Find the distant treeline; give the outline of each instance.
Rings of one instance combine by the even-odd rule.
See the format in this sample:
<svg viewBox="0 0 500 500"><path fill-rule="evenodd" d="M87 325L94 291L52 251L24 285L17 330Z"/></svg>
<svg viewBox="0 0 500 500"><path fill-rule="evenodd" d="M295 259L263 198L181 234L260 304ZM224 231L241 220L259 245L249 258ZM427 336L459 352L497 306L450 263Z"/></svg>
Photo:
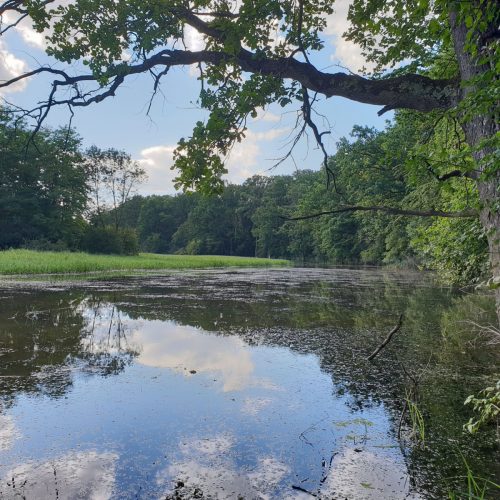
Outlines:
<svg viewBox="0 0 500 500"><path fill-rule="evenodd" d="M135 253L139 250L160 253L211 254L285 258L307 263L420 265L438 270L448 281L465 283L480 279L486 267L487 245L476 217L418 217L405 215L405 211L431 214L438 211L451 215L477 208L477 195L467 175L449 175L451 171L466 172L472 162L458 131L448 131L450 125L443 119L435 127L432 141L425 142L429 121L412 113L399 113L384 131L355 126L350 137L339 140L336 153L330 157L327 171L299 170L292 175L254 176L240 185L227 185L222 193L211 196L189 193L172 196L133 196L134 190L144 177L142 169L123 152L93 148L81 152L78 135L63 129L42 131L32 139L29 130L11 122L8 112L0 116L0 248L81 249L103 253ZM353 207L382 207L399 213L342 210ZM299 220L288 219L312 216L321 212L335 212Z"/></svg>

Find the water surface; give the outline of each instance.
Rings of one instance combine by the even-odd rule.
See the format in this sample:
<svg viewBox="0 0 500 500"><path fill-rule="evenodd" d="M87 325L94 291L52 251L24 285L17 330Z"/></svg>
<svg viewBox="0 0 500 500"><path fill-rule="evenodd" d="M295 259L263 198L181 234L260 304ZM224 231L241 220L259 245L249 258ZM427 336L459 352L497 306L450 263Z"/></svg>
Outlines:
<svg viewBox="0 0 500 500"><path fill-rule="evenodd" d="M443 498L449 491L464 492L464 459L484 477L497 477L500 454L490 431L472 438L461 431L470 414L462 401L495 378L499 352L473 336L471 322L494 322L493 298L480 295L463 295L439 287L426 275L375 270L331 269L261 269L182 272L84 283L4 283L0 285L0 498L93 498L311 498L368 499ZM399 423L406 395L419 378L416 400L425 420L425 442L414 433L408 416ZM404 313L403 327L372 364L365 360L397 321L399 313Z"/></svg>

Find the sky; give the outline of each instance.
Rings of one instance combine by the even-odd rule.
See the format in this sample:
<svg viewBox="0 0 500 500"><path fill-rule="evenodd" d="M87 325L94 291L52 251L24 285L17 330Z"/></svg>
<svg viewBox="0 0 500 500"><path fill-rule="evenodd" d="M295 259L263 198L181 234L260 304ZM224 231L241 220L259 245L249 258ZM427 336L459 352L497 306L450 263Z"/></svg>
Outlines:
<svg viewBox="0 0 500 500"><path fill-rule="evenodd" d="M102 148L112 147L126 151L146 169L148 179L139 189L139 194L173 194L175 190L172 181L177 172L171 170L173 152L180 137L189 137L195 122L206 118L206 112L198 108L197 101L200 85L193 67L172 68L165 78L148 115L147 110L153 90L153 81L151 75L140 75L128 78L114 97L92 106L76 109L72 124L82 137L84 146L96 145ZM294 151L293 157L275 168L276 160L286 154L292 139L298 103L282 108L275 104L264 110L260 110L256 119L250 120L245 139L234 147L226 163L229 171L225 178L231 183L240 183L254 174L271 175L292 173L299 168L317 170L321 167L322 155L311 136L300 141ZM24 21L0 38L0 80L6 80L42 64L49 64L55 67L68 68L45 54L45 43L43 35L36 32ZM328 153L334 153L336 143L341 137L348 136L354 125L365 125L382 129L390 115L376 116L380 107L357 103L335 97L319 101L317 109L326 119L316 117L320 130L331 129L331 134L323 136ZM325 36L325 49L312 57L317 69L332 72L343 71L342 66L356 73L365 63L359 47L343 39L342 35L348 26L346 18L349 0L337 0L335 13L329 16ZM33 78L2 91L0 97L16 105L31 107L48 96L50 80L42 78ZM52 109L45 124L54 127L67 125L70 117L68 108ZM197 50L203 48L203 40L192 30L187 37L188 49Z"/></svg>

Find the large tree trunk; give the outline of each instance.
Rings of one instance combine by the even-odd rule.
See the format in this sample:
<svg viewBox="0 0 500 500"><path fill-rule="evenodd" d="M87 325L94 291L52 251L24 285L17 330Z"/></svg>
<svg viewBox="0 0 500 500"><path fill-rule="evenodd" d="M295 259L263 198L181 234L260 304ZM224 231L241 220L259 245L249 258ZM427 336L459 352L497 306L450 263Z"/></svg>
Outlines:
<svg viewBox="0 0 500 500"><path fill-rule="evenodd" d="M463 125L465 136L468 143L474 149L473 156L478 166L477 185L481 205L480 220L487 236L489 248L489 259L494 284L500 285L500 171L494 172L490 175L482 175L484 170L484 158L495 153L491 147L478 147L481 141L492 136L500 130L499 122L492 113L491 115L476 115ZM458 59L461 81L465 83L462 92L462 99L475 90L473 86L466 84L471 78L492 69L487 66L481 66L476 63L475 59L466 49L466 41L467 29L463 23L458 21L456 12L451 11L450 20L455 51ZM497 315L500 323L500 289L497 289L496 294ZM481 49L485 51L489 48L485 46Z"/></svg>

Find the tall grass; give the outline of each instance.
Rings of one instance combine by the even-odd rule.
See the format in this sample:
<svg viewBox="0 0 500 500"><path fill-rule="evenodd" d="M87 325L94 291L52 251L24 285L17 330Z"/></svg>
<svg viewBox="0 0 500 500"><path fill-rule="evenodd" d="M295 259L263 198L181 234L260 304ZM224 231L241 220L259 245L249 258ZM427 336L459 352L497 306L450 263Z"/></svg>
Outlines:
<svg viewBox="0 0 500 500"><path fill-rule="evenodd" d="M425 444L425 423L423 415L418 406L416 402L412 400L411 393L407 391L406 396L406 402L410 418L412 425L412 435L418 438L421 444Z"/></svg>
<svg viewBox="0 0 500 500"><path fill-rule="evenodd" d="M19 249L13 250L0 251L0 275L89 273L99 271L129 271L198 268L245 267L282 266L290 263L285 260L267 259L229 256L193 255L169 255L142 253L136 256L93 255L80 252L46 252Z"/></svg>

